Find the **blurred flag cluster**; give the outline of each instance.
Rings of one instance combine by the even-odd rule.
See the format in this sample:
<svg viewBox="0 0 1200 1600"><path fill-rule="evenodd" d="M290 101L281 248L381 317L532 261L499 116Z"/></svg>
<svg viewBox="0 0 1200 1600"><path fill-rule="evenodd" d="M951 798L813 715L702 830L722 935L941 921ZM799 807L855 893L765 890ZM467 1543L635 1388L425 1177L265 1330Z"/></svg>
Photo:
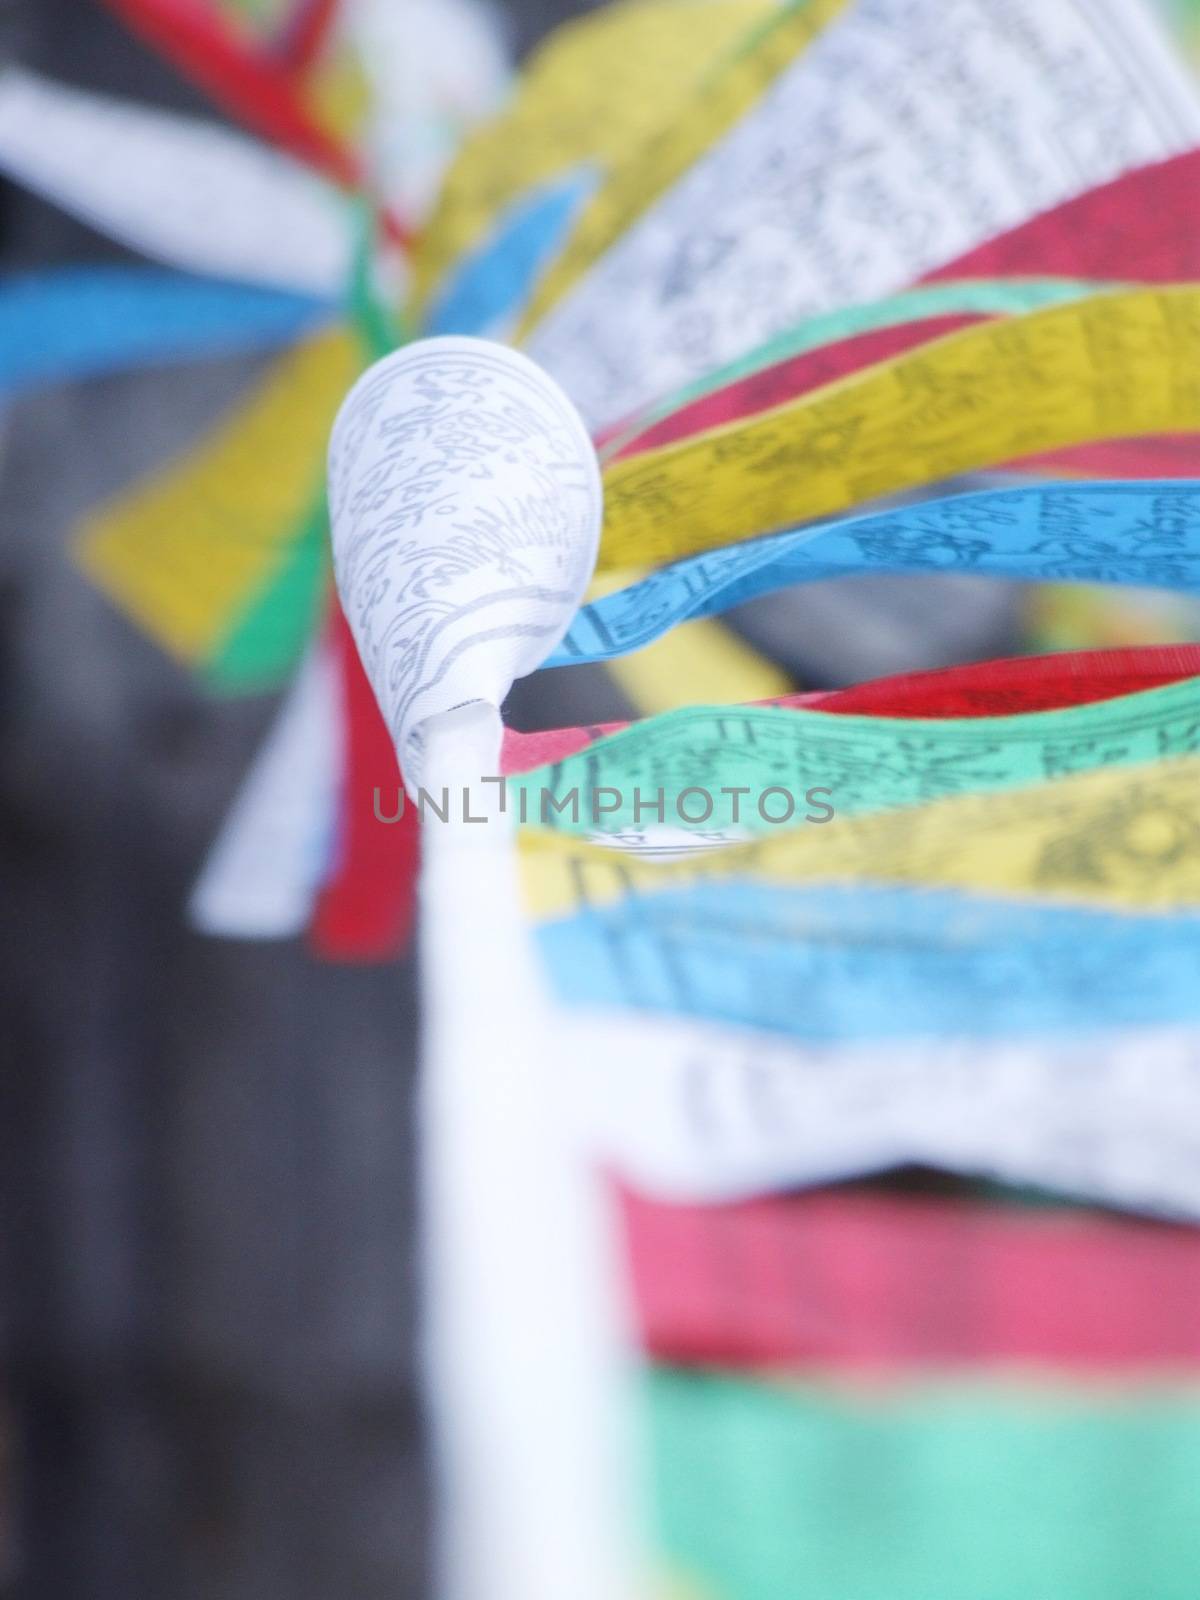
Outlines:
<svg viewBox="0 0 1200 1600"><path fill-rule="evenodd" d="M145 264L41 271L0 284L4 391L234 350L273 352L259 385L207 438L87 517L77 559L112 602L219 695L287 686L278 716L202 872L188 914L210 934L310 940L329 959L393 959L411 936L418 837L413 807L396 818L397 758L330 585L323 459L333 413L359 372L409 337L475 333L520 345L562 384L588 423L604 466L605 524L595 589L545 670L604 662L642 719L506 737L505 770L531 806L519 843L529 916L557 1000L611 1019L613 1076L606 1088L638 1320L660 1565L676 1600L1192 1599L1200 1559L1200 828L1200 376L1200 7L1172 0L617 0L551 34L511 83L495 16L473 0L110 0L113 10L203 89L227 121L189 119L65 87L13 66L0 77L0 171L144 255ZM888 584L937 577L941 625L991 586L1013 597L1017 622L1005 657L808 690L722 620L734 607L797 595L796 629L828 603L843 635L887 628ZM540 797L583 795L546 816Z"/></svg>

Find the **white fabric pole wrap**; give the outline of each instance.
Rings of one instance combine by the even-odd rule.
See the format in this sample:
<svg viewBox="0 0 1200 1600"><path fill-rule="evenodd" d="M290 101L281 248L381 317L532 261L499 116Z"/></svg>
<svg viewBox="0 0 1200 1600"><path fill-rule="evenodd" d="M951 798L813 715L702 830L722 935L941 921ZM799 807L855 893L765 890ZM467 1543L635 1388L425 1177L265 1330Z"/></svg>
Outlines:
<svg viewBox="0 0 1200 1600"><path fill-rule="evenodd" d="M335 423L329 459L335 567L342 601L401 758L410 795L424 789L421 893L424 1024L421 1106L425 1224L425 1327L439 1482L439 1600L626 1600L635 1594L630 1517L621 1502L632 1481L621 1451L626 1343L618 1267L601 1186L587 1159L573 1087L552 1047L551 1016L518 902L513 828L497 781L502 730L499 706L514 677L532 670L563 636L594 565L601 515L599 476L590 441L565 397L530 361L502 347L458 338L421 342L384 359L355 386Z"/></svg>
<svg viewBox="0 0 1200 1600"><path fill-rule="evenodd" d="M600 470L588 433L567 397L531 360L501 345L473 338L443 337L407 345L370 368L349 393L334 424L329 457L329 498L336 578L345 612L400 756L406 786L414 797L421 778L423 722L431 716L477 700L499 708L513 681L535 670L564 637L595 566L602 514Z"/></svg>

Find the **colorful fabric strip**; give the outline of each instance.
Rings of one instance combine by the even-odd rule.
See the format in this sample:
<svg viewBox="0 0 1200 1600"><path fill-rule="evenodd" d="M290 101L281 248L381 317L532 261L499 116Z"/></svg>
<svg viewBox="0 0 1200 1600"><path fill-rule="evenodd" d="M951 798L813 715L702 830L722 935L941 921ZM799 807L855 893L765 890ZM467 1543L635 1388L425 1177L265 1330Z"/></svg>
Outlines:
<svg viewBox="0 0 1200 1600"><path fill-rule="evenodd" d="M1013 319L974 326L743 421L609 465L605 473L605 525L600 561L605 569L649 566L847 509L866 500L1061 446L1200 428L1200 393L1189 377L1200 360L1200 288L1185 287L1099 295Z"/></svg>
<svg viewBox="0 0 1200 1600"><path fill-rule="evenodd" d="M927 720L841 714L833 718L805 708L772 706L692 707L654 717L608 736L577 755L509 781L522 821L573 834L638 834L657 825L675 827L698 838L733 829L729 836L784 835L812 809L803 798L820 788L839 822L823 831L832 839L852 817L922 804L943 796L996 793L1056 779L1194 753L1200 746L1200 681L1188 680L1144 692L1066 709L1007 717Z"/></svg>
<svg viewBox="0 0 1200 1600"><path fill-rule="evenodd" d="M621 1202L642 1344L658 1360L696 1364L884 1370L1010 1365L1106 1372L1200 1366L1200 1230L1166 1223L1076 1210L1034 1210L967 1199L931 1199L850 1187L715 1206L663 1204L625 1190Z"/></svg>
<svg viewBox="0 0 1200 1600"><path fill-rule="evenodd" d="M0 279L0 395L14 395L36 387L187 358L212 358L286 345L316 330L336 315L336 307L312 297L139 266L92 266L62 268Z"/></svg>
<svg viewBox="0 0 1200 1600"><path fill-rule="evenodd" d="M808 888L729 878L674 891L640 894L631 889L619 900L543 926L538 937L543 960L556 994L564 1003L688 1016L764 1030L812 1043L942 1037L1011 1038L1028 1034L1083 1036L1097 1029L1200 1023L1200 914L1142 915L993 899L915 886L890 888L864 884Z"/></svg>
<svg viewBox="0 0 1200 1600"><path fill-rule="evenodd" d="M936 1382L880 1388L791 1387L663 1369L647 1378L647 1391L660 1531L668 1557L712 1600L768 1600L811 1595L817 1600L983 1600L1022 1595L1068 1600L1192 1600L1200 1555L1195 1463L1200 1451L1200 1384L1182 1381L1118 1390L1098 1385Z"/></svg>
<svg viewBox="0 0 1200 1600"><path fill-rule="evenodd" d="M644 646L686 619L712 615L792 584L866 573L957 573L1017 580L1127 584L1200 592L1200 481L1057 484L948 496L714 550L668 566L636 584L584 606L547 666L607 659Z"/></svg>

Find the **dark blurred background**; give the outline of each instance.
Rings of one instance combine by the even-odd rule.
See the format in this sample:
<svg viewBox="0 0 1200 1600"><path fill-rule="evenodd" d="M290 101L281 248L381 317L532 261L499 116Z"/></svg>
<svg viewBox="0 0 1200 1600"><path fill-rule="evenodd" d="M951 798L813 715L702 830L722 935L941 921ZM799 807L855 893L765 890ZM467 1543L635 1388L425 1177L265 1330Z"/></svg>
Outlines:
<svg viewBox="0 0 1200 1600"><path fill-rule="evenodd" d="M399 1600L424 1594L426 1495L413 1340L412 967L320 965L298 944L231 944L190 934L181 915L186 890L274 709L270 698L212 700L88 586L65 556L70 532L83 512L198 436L254 381L263 361L237 358L82 382L27 398L0 416L0 1041L3 1058L4 1270L0 1296L6 1371L0 1432L0 1568L3 1593L49 1600ZM89 0L8 0L0 6L0 52L64 81L214 117L209 105ZM121 248L8 185L0 185L0 270L124 258ZM507 0L515 47L521 52L582 0Z"/></svg>

